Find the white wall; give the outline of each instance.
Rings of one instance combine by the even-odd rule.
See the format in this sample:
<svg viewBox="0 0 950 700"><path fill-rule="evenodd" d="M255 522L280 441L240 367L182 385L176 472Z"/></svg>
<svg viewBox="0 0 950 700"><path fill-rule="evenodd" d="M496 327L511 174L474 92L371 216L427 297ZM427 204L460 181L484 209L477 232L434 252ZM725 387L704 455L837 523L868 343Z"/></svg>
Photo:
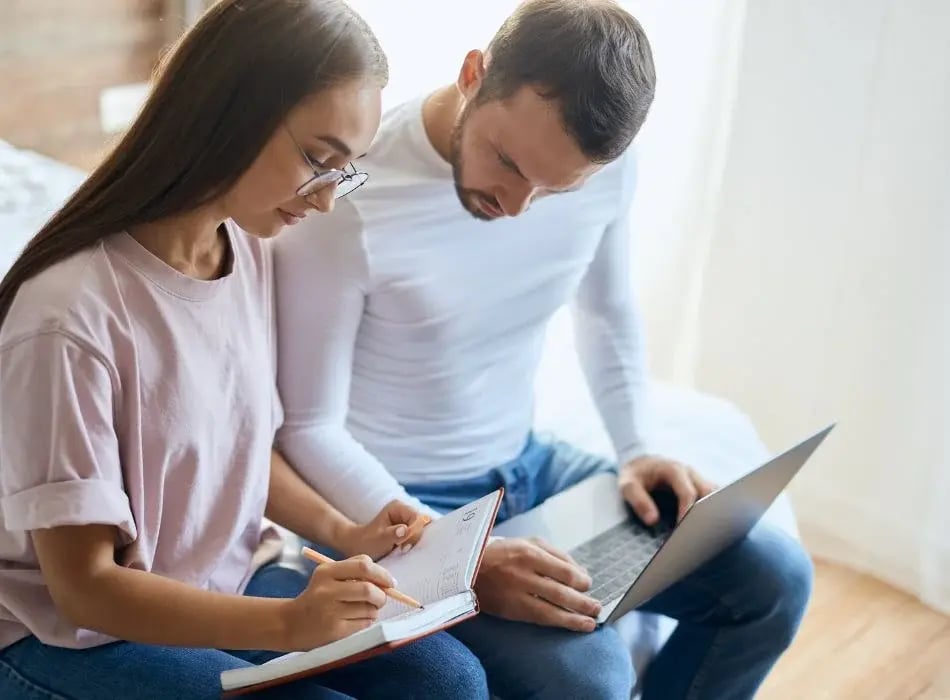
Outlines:
<svg viewBox="0 0 950 700"><path fill-rule="evenodd" d="M946 504L950 494L950 314L950 40L950 3L934 0L817 0L810 2L749 2L728 157L725 164L714 240L705 269L695 370L698 386L732 399L750 412L768 442L777 448L809 429L836 418L841 424L792 490L812 550L872 572L916 592L939 607L950 610L950 518Z"/></svg>

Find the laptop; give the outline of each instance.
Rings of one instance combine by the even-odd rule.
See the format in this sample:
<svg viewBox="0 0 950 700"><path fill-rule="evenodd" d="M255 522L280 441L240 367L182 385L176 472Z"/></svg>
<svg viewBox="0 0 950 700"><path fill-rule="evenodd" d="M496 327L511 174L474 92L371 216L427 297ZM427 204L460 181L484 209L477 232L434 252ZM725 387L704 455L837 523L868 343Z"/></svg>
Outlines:
<svg viewBox="0 0 950 700"><path fill-rule="evenodd" d="M603 473L590 478L550 498L537 507L496 526L493 534L509 537L540 537L569 553L588 570L593 582L589 594L603 605L597 623L611 623L649 600L730 546L745 537L831 431L831 425L733 482L698 500L676 525L676 498L669 490L652 493L661 514L659 523L652 527L642 524L620 494L615 473Z"/></svg>

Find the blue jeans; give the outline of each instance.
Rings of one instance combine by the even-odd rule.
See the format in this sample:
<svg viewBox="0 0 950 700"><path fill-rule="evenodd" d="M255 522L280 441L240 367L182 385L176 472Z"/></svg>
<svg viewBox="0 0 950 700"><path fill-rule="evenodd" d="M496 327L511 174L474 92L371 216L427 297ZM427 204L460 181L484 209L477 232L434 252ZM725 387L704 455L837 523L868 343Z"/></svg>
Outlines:
<svg viewBox="0 0 950 700"><path fill-rule="evenodd" d="M795 540L771 526L760 524L744 539L644 605L643 610L664 614L679 621L674 633L650 665L642 682L643 700L724 700L752 698L777 659L791 643L806 607L812 585L812 567L809 557ZM591 634L581 634L504 620L483 614L449 631L477 655L486 671L491 692L504 700L543 698L628 699L635 684L631 658L614 628L604 625ZM502 521L536 506L547 498L596 473L616 470L616 464L559 442L542 442L532 436L519 458L468 481L406 485L410 493L437 510L449 511L502 486L507 490L498 518Z"/></svg>
<svg viewBox="0 0 950 700"><path fill-rule="evenodd" d="M225 670L262 663L280 654L264 651L233 651L153 646L122 641L79 651L45 645L30 636L0 651L0 697L4 700L198 700L217 700L221 694L219 674ZM485 674L477 659L456 639L441 632L389 653L253 695L264 700L344 700L351 697L388 699L395 698L488 698ZM257 572L248 585L246 595L283 598L296 596L304 589L309 578L296 570L271 564Z"/></svg>

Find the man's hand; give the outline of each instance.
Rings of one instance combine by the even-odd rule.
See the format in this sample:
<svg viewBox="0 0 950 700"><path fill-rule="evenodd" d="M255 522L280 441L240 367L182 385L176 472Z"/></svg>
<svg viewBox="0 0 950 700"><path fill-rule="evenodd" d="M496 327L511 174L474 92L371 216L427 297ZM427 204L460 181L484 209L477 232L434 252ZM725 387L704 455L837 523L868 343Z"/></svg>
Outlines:
<svg viewBox="0 0 950 700"><path fill-rule="evenodd" d="M481 606L485 612L506 619L568 629L580 632L592 632L595 628L595 619L601 609L600 603L584 594L591 587L591 580L587 573L567 554L538 539L513 539L497 539L487 547L475 587Z"/></svg>
<svg viewBox="0 0 950 700"><path fill-rule="evenodd" d="M618 482L621 492L626 500L645 524L652 526L659 520L659 513L656 503L650 495L651 491L666 488L672 490L677 498L678 507L677 522L681 520L689 508L699 499L715 490L716 486L699 475L694 469L673 460L655 456L643 456L630 461L621 469Z"/></svg>

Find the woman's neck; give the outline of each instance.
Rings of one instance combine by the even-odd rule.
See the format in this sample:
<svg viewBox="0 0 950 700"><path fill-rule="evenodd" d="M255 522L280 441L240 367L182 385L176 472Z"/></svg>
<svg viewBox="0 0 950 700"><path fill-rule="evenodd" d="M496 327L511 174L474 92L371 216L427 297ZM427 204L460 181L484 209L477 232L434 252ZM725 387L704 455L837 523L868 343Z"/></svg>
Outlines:
<svg viewBox="0 0 950 700"><path fill-rule="evenodd" d="M223 220L207 211L198 211L134 227L128 232L136 241L154 255L179 272L193 278L207 280L219 278L226 273L230 254L227 235L223 227Z"/></svg>

